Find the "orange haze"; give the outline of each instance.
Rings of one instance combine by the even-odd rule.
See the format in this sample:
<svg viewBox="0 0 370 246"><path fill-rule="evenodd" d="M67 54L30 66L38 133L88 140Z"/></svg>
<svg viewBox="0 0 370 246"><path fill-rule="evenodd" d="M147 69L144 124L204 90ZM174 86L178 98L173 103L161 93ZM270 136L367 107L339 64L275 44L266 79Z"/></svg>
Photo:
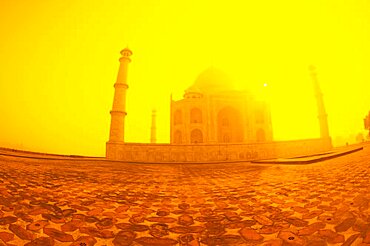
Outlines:
<svg viewBox="0 0 370 246"><path fill-rule="evenodd" d="M307 66L314 64L317 68L327 110L331 136L336 144L341 144L345 141L354 141L354 136L363 131L363 119L370 109L370 2L365 0L241 1L190 0L186 1L154 0L137 1L131 0L100 1L96 0L35 0L11 1L1 0L0 5L0 146L46 152L103 156L108 138L114 84L118 69L119 51L127 45L134 53L129 70L129 88L127 96L126 140L132 142L148 142L150 137L151 109L157 108L157 138L159 142L169 142L169 104L171 92L175 99L182 96L184 89L191 85L201 71L212 65L223 70L235 79L236 85L241 89L250 89L259 97L266 97L272 105L274 139L279 140L319 137L319 133L315 100Z"/></svg>

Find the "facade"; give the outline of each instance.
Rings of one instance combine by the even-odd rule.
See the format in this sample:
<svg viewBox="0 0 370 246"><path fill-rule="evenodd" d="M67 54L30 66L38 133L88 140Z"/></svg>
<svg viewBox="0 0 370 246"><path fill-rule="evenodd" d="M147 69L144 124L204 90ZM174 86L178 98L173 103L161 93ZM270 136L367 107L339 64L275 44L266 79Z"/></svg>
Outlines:
<svg viewBox="0 0 370 246"><path fill-rule="evenodd" d="M131 61L132 52L127 48L121 51L120 65L117 79L114 85L114 96L112 108L109 140L106 144L106 159L137 163L201 163L250 161L252 160L302 156L320 153L330 150L332 147L327 124L327 117L323 102L322 94L316 79L316 73L313 72L314 82L318 107L321 137L317 139L310 139L291 141L272 141L272 131L270 111L269 107L265 102L257 101L246 91L235 91L230 79L222 72L214 68L209 68L199 75L194 84L185 91L184 98L177 101L171 100L171 142L167 144L156 144L156 114L154 110L152 115L151 144L135 143L127 143L124 139L124 124L126 113L126 94L128 87L127 79L128 65Z"/></svg>
<svg viewBox="0 0 370 246"><path fill-rule="evenodd" d="M238 91L234 89L232 81L221 71L215 68L211 67L202 72L195 81L185 92L183 99L177 101L171 100L171 127L170 125L171 137L170 142L174 144L225 143L260 143L271 142L273 138L270 109L266 102L255 100L251 94L246 91Z"/></svg>

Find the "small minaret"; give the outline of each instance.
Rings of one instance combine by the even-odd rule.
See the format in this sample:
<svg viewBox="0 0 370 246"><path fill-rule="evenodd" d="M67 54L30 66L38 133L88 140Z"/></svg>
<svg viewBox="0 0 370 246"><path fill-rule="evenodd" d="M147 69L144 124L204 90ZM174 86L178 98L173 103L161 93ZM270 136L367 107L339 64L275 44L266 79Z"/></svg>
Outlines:
<svg viewBox="0 0 370 246"><path fill-rule="evenodd" d="M327 115L324 104L323 96L317 77L316 67L312 65L309 68L311 77L312 79L315 93L318 110L318 116L320 127L320 138L326 139L330 139L328 123L327 119Z"/></svg>
<svg viewBox="0 0 370 246"><path fill-rule="evenodd" d="M154 108L152 111L152 117L151 132L151 143L156 143L156 111Z"/></svg>
<svg viewBox="0 0 370 246"><path fill-rule="evenodd" d="M126 48L120 52L122 56L119 60L120 61L120 65L118 74L117 79L114 85L115 90L113 104L111 112L110 111L111 117L110 134L109 138L109 142L124 142L124 121L127 114L126 109L126 92L128 88L127 79L128 64L131 62L130 56L132 55L132 51Z"/></svg>

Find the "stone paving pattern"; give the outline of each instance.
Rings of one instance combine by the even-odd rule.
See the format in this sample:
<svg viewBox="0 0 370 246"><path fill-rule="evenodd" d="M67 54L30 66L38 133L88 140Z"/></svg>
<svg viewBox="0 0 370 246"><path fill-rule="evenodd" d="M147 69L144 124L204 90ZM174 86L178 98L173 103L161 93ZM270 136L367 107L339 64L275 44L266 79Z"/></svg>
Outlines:
<svg viewBox="0 0 370 246"><path fill-rule="evenodd" d="M363 150L343 157L308 165L266 165L246 163L230 164L180 164L168 165L128 164L98 160L54 160L30 159L0 155L0 246L25 245L29 246L66 245L81 246L100 245L142 245L146 246L189 245L193 246L208 245L319 245L370 245L370 144L365 144Z"/></svg>

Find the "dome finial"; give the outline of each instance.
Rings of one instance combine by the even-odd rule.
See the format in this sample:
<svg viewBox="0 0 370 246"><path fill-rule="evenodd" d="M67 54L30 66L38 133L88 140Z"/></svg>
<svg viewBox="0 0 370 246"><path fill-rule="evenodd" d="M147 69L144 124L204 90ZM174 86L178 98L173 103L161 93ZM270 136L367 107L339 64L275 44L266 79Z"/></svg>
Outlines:
<svg viewBox="0 0 370 246"><path fill-rule="evenodd" d="M128 46L127 44L126 48L125 48L120 52L123 57L130 57L133 53L132 52L128 47Z"/></svg>

